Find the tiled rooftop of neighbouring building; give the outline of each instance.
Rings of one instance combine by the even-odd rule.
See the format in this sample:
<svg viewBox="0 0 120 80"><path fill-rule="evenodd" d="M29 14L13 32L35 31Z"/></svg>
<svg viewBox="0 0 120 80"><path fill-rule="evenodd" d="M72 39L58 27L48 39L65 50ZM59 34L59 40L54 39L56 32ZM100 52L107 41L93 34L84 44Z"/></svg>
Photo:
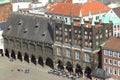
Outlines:
<svg viewBox="0 0 120 80"><path fill-rule="evenodd" d="M120 51L120 38L112 37L110 37L106 42L103 48L115 51Z"/></svg>
<svg viewBox="0 0 120 80"><path fill-rule="evenodd" d="M93 14L97 14L101 12L102 14L102 12L106 12L110 10L110 8L102 3L98 2L94 2L82 4L75 4L67 3L59 2L55 4L49 9L48 9L47 13L52 13L60 15L62 15L60 14L70 16L71 13L73 16L77 16L78 17L81 10L83 16L87 16L89 13L90 11L92 15Z"/></svg>

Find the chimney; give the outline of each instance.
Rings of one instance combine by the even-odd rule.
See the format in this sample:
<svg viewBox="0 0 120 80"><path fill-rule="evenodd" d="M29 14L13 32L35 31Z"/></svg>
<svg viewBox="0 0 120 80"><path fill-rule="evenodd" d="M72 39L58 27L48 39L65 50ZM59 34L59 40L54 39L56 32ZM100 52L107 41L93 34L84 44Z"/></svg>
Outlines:
<svg viewBox="0 0 120 80"><path fill-rule="evenodd" d="M88 3L92 3L94 0L87 0Z"/></svg>

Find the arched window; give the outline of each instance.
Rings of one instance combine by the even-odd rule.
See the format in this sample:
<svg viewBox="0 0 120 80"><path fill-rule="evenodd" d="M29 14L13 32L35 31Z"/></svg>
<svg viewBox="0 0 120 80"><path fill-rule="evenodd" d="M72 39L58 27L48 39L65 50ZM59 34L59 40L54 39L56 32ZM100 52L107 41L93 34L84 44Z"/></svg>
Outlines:
<svg viewBox="0 0 120 80"><path fill-rule="evenodd" d="M66 56L67 58L71 58L71 54L70 49L66 49Z"/></svg>
<svg viewBox="0 0 120 80"><path fill-rule="evenodd" d="M62 50L59 46L57 49L57 54L58 56L62 56Z"/></svg>
<svg viewBox="0 0 120 80"><path fill-rule="evenodd" d="M75 51L75 58L76 60L80 60L80 52L79 51Z"/></svg>
<svg viewBox="0 0 120 80"><path fill-rule="evenodd" d="M85 62L90 62L90 54L86 53L85 54Z"/></svg>

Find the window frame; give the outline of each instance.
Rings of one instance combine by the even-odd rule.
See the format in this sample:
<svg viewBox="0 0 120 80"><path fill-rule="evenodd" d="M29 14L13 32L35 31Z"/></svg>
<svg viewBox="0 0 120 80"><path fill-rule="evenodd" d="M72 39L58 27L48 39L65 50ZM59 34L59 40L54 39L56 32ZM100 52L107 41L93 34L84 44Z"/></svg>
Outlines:
<svg viewBox="0 0 120 80"><path fill-rule="evenodd" d="M66 56L67 58L71 58L71 53L70 49L67 48L66 51Z"/></svg>
<svg viewBox="0 0 120 80"><path fill-rule="evenodd" d="M90 62L90 54L89 53L85 53L85 62Z"/></svg>
<svg viewBox="0 0 120 80"><path fill-rule="evenodd" d="M62 48L58 47L57 48L57 56L62 56Z"/></svg>
<svg viewBox="0 0 120 80"><path fill-rule="evenodd" d="M80 60L80 51L75 51L75 60Z"/></svg>

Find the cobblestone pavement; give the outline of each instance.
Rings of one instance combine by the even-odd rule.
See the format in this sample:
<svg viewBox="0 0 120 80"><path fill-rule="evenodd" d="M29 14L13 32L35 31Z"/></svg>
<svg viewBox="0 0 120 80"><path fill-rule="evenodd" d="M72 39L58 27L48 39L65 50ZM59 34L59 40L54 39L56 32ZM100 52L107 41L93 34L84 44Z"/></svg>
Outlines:
<svg viewBox="0 0 120 80"><path fill-rule="evenodd" d="M35 65L31 63L31 64L26 63L28 62L23 62L23 63L18 60L12 62L11 63L7 57L0 57L0 80L68 80L68 79L61 76L57 76L50 74L48 74L48 70L50 70L50 68L46 66L44 68L39 65L35 66ZM25 73L25 69L29 69L30 70L29 73ZM20 68L20 72L19 70Z"/></svg>
<svg viewBox="0 0 120 80"><path fill-rule="evenodd" d="M12 62L11 63L7 57L1 57L0 55L0 80L68 80L70 79L61 76L51 75L53 74L48 74L48 72L50 69L50 68L46 66L44 67L43 67L39 65L37 65L37 66L31 63L31 64L26 63L28 62L22 62L18 60L15 60ZM25 73L25 69L29 69L29 73ZM75 79L78 80L87 80L85 79Z"/></svg>

